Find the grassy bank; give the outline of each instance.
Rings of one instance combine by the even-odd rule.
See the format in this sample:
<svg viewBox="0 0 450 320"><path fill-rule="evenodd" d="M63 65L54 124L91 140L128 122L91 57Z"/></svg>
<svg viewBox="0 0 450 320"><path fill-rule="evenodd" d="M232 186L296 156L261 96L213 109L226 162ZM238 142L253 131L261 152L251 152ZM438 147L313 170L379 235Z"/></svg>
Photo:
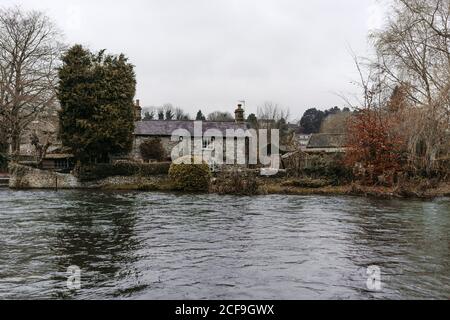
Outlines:
<svg viewBox="0 0 450 320"><path fill-rule="evenodd" d="M351 184L336 186L326 186L315 188L288 186L284 185L278 181L268 182L267 180L264 184L263 189L269 194L305 195L349 195L369 197L380 198L408 198L429 199L441 197L450 197L450 183L448 182L439 183L437 186L425 189L412 185L388 187L380 186L365 186L353 183Z"/></svg>
<svg viewBox="0 0 450 320"><path fill-rule="evenodd" d="M450 183L441 183L439 186L422 191L420 191L413 187L409 188L388 187L376 186L364 186L356 184L352 184L337 186L327 186L315 188L299 187L286 186L278 181L269 182L265 181L261 185L256 195L267 194L292 195L305 195L338 196L347 195L369 197L384 199L397 198L404 198L431 199L441 197L450 197ZM144 181L136 183L135 181L129 183L123 182L119 184L108 183L100 187L104 190L129 191L166 192L175 191L170 180L166 178L162 178L157 182L150 182ZM214 189L209 193L218 193ZM227 194L223 192L219 194Z"/></svg>

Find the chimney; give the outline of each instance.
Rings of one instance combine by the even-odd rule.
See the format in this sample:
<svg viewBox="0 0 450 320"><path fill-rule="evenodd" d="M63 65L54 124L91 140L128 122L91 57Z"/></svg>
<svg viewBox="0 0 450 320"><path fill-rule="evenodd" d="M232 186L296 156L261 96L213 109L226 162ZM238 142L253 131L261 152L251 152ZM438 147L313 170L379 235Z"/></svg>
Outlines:
<svg viewBox="0 0 450 320"><path fill-rule="evenodd" d="M135 103L134 109L134 113L135 121L141 121L142 119L142 108L140 106L140 101L138 98Z"/></svg>
<svg viewBox="0 0 450 320"><path fill-rule="evenodd" d="M235 111L235 122L238 123L243 123L245 122L244 115L244 109L242 108L242 104L238 104L238 108Z"/></svg>

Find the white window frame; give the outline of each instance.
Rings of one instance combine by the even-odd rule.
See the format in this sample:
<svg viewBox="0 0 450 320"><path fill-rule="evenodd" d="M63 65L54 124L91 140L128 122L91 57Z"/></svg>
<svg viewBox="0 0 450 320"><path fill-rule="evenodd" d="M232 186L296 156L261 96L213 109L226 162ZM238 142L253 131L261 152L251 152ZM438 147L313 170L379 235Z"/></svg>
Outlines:
<svg viewBox="0 0 450 320"><path fill-rule="evenodd" d="M213 137L203 137L202 140L202 149L205 151L211 151L215 150L215 138Z"/></svg>

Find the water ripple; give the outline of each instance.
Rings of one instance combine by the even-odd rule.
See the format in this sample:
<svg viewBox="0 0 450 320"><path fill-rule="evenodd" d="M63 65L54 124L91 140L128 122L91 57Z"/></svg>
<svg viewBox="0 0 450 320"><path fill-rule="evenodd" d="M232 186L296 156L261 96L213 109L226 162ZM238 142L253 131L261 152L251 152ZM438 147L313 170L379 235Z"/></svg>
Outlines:
<svg viewBox="0 0 450 320"><path fill-rule="evenodd" d="M426 202L417 201L377 200L351 197L279 196L240 197L208 195L190 195L128 192L49 191L18 191L0 190L0 299L149 299L406 299L446 299L450 297L450 201L444 198ZM382 272L382 291L372 292L366 288L367 266L378 265ZM67 268L73 264L81 269L82 289L75 291L66 288Z"/></svg>

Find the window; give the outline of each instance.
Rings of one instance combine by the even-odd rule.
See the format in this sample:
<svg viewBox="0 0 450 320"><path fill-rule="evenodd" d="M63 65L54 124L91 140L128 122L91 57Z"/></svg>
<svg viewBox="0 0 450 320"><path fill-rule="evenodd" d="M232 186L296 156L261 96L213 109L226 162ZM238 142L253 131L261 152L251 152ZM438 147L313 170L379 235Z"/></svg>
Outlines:
<svg viewBox="0 0 450 320"><path fill-rule="evenodd" d="M58 169L64 169L68 168L68 163L67 159L59 159L55 160L55 168Z"/></svg>
<svg viewBox="0 0 450 320"><path fill-rule="evenodd" d="M213 137L204 137L203 140L203 149L206 150L214 150L214 144L215 138Z"/></svg>

